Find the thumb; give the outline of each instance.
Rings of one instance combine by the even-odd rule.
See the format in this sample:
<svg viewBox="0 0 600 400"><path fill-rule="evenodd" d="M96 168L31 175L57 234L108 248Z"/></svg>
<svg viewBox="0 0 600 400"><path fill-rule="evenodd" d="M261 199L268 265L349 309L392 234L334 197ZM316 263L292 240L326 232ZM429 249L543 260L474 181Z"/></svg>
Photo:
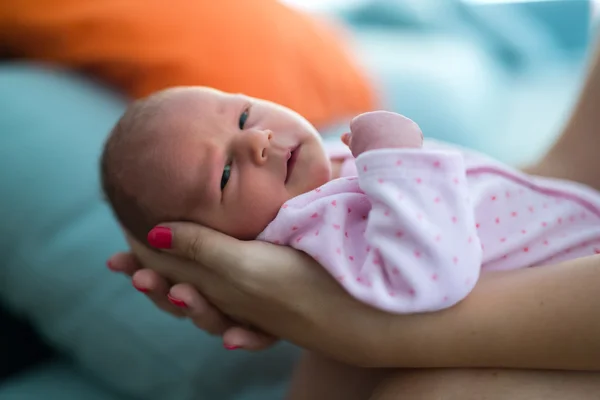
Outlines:
<svg viewBox="0 0 600 400"><path fill-rule="evenodd" d="M351 136L351 134L349 133L345 133L341 136L341 140L346 146L350 146Z"/></svg>
<svg viewBox="0 0 600 400"><path fill-rule="evenodd" d="M235 266L239 264L241 258L239 252L233 251L239 247L235 246L241 242L234 238L197 224L185 222L177 222L175 223L166 223L155 227L148 233L147 240L150 246L195 262L205 267L211 268L218 266L222 267L229 265Z"/></svg>

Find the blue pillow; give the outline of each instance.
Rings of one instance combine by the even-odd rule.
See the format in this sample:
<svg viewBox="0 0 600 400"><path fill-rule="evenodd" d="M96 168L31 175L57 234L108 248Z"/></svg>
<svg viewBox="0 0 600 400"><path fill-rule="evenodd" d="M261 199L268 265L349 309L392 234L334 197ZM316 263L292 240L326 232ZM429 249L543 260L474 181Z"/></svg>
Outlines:
<svg viewBox="0 0 600 400"><path fill-rule="evenodd" d="M106 271L105 260L113 253L126 248L125 242L99 190L97 163L105 136L124 109L125 102L103 89L63 72L31 66L0 64L0 183L3 195L0 201L0 300L14 312L28 319L53 346L67 355L84 371L120 393L143 399L281 399L298 351L285 343L270 351L254 354L224 350L219 339L209 337L186 321L178 320L155 309L145 297L132 289L129 280Z"/></svg>

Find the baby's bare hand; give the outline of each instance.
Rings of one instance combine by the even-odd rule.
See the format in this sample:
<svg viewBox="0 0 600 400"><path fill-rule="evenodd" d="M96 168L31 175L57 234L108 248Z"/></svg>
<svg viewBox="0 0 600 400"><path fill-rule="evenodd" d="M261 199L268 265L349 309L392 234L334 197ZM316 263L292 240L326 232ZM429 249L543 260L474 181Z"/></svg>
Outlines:
<svg viewBox="0 0 600 400"><path fill-rule="evenodd" d="M388 148L418 148L422 147L423 139L422 133L418 125L411 120L399 114L386 111L375 111L362 114L354 118L350 125L350 133L347 133L342 136L342 141L349 146L354 156L357 157L365 151Z"/></svg>

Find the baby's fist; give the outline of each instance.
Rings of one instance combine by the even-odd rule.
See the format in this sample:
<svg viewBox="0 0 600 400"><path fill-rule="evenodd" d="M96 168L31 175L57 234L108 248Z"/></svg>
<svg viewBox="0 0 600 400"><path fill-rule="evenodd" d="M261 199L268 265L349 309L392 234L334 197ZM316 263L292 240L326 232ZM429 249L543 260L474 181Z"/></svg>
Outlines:
<svg viewBox="0 0 600 400"><path fill-rule="evenodd" d="M343 136L342 141L347 144L350 148L354 157L357 157L365 151L388 148L422 148L423 136L419 126L411 120L399 114L386 111L375 111L361 114L354 118L350 125L350 133Z"/></svg>

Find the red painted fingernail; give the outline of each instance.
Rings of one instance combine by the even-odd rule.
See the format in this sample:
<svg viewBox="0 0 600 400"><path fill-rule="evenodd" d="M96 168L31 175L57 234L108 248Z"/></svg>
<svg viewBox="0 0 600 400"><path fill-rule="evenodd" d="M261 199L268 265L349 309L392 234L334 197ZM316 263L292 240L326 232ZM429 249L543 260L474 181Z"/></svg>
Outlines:
<svg viewBox="0 0 600 400"><path fill-rule="evenodd" d="M133 283L134 288L139 291L143 293L147 293L149 291L148 289L137 286L134 284Z"/></svg>
<svg viewBox="0 0 600 400"><path fill-rule="evenodd" d="M224 348L228 350L234 350L240 348L239 346L234 345L230 345L224 344Z"/></svg>
<svg viewBox="0 0 600 400"><path fill-rule="evenodd" d="M159 226L154 228L148 233L147 238L148 243L152 246L156 248L163 249L170 249L172 245L172 229L165 227Z"/></svg>
<svg viewBox="0 0 600 400"><path fill-rule="evenodd" d="M185 308L187 308L187 304L183 301L174 297L173 297L169 294L168 293L167 297L170 302L174 305L178 307Z"/></svg>

